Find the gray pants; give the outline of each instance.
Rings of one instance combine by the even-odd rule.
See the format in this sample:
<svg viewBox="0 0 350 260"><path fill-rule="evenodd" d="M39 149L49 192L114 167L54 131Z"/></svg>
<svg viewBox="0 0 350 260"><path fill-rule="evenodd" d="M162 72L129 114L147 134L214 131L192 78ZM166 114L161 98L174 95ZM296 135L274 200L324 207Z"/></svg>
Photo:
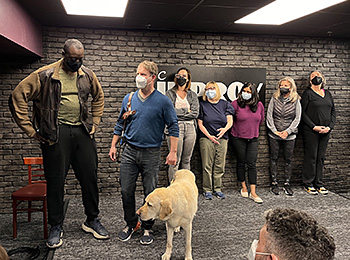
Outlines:
<svg viewBox="0 0 350 260"><path fill-rule="evenodd" d="M196 140L196 129L193 121L179 121L179 135L177 151L177 161L175 166L169 165L168 175L169 183L172 181L175 172L179 169L185 169L190 170L190 162ZM168 147L170 148L170 139L168 135L167 136Z"/></svg>

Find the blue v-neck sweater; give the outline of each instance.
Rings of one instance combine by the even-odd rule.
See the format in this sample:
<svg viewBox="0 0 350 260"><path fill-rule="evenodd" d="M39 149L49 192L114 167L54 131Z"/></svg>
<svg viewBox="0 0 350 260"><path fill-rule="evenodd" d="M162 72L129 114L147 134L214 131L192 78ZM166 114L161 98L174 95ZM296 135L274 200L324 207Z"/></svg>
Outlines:
<svg viewBox="0 0 350 260"><path fill-rule="evenodd" d="M128 143L141 148L160 147L162 143L165 125L167 125L170 136L179 137L178 119L174 108L169 98L161 93L157 90L154 90L152 94L145 100L141 101L138 95L138 90L133 94L131 101L131 110L135 110L137 112L128 118L124 135ZM114 134L121 136L123 127L124 119L123 121L122 116L126 111L126 107L130 93L124 97L122 104L122 108L118 119L114 129Z"/></svg>

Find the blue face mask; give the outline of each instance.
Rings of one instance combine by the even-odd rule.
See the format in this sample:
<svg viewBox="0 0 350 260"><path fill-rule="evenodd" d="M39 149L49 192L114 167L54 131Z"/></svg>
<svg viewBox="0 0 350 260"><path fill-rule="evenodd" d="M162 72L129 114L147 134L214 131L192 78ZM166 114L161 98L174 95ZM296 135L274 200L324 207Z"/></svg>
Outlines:
<svg viewBox="0 0 350 260"><path fill-rule="evenodd" d="M210 89L206 91L205 94L209 99L212 99L216 97L216 91L214 89Z"/></svg>
<svg viewBox="0 0 350 260"><path fill-rule="evenodd" d="M252 98L252 94L250 93L242 92L242 98L245 100L250 100Z"/></svg>

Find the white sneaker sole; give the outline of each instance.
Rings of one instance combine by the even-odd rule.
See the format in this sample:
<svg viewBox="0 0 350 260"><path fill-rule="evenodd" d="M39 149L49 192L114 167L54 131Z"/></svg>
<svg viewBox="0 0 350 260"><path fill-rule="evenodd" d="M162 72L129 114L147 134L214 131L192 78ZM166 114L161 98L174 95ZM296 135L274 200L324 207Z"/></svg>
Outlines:
<svg viewBox="0 0 350 260"><path fill-rule="evenodd" d="M92 233L95 238L97 239L104 240L109 239L109 235L105 236L103 236L99 234L94 230L91 228L87 226L83 223L82 225L82 229L86 232L88 233Z"/></svg>
<svg viewBox="0 0 350 260"><path fill-rule="evenodd" d="M154 240L153 239L149 242L143 242L141 239L140 242L143 246L144 245L148 245L152 244Z"/></svg>
<svg viewBox="0 0 350 260"><path fill-rule="evenodd" d="M123 239L118 236L118 239L123 242L125 242L131 239L132 236L134 232L133 230L130 235L125 239Z"/></svg>
<svg viewBox="0 0 350 260"><path fill-rule="evenodd" d="M63 229L61 232L60 239L58 244L50 245L46 242L46 246L51 249L55 249L59 247L63 244L63 238L62 240L63 234Z"/></svg>

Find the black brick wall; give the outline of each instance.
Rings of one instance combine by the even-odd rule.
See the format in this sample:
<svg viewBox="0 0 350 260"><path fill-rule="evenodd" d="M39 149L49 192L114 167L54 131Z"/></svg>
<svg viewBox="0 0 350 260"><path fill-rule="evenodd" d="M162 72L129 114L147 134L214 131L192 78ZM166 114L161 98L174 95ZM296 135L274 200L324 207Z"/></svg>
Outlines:
<svg viewBox="0 0 350 260"><path fill-rule="evenodd" d="M102 195L119 193L118 173L119 165L110 161L108 155L113 130L123 96L134 89L134 78L137 65L143 60L150 59L160 65L193 66L253 67L266 68L266 108L278 80L285 75L295 78L300 95L307 86L307 78L311 70L320 69L326 77L328 88L334 96L337 113L337 122L328 147L324 173L324 179L326 186L335 191L348 191L350 187L350 162L349 106L350 90L350 63L349 58L350 40L342 40L265 36L251 36L216 34L168 32L162 32L57 28L44 28L43 42L44 46L44 56L40 61L26 58L16 59L1 59L0 63L0 114L1 118L0 127L0 212L10 212L12 192L27 182L26 172L21 160L22 156L40 156L40 146L21 132L12 119L7 104L9 95L18 83L35 69L60 59L63 42L68 38L77 38L85 45L85 59L84 64L93 69L100 81L105 93L105 111L96 137L99 160L99 188ZM265 124L260 129L258 164L258 186L269 186L268 160L269 156ZM299 135L296 143L292 181L293 185L300 185L303 159L303 148L302 137ZM235 172L235 159L229 147L225 174L223 178L224 189L238 189ZM66 193L70 195L80 195L79 185L71 171L67 176ZM196 175L199 188L201 188L201 170L198 146L196 146L191 164ZM166 185L166 166L164 165L167 148L164 142L162 149L162 159L158 186ZM139 178L138 190L142 192L142 186Z"/></svg>

